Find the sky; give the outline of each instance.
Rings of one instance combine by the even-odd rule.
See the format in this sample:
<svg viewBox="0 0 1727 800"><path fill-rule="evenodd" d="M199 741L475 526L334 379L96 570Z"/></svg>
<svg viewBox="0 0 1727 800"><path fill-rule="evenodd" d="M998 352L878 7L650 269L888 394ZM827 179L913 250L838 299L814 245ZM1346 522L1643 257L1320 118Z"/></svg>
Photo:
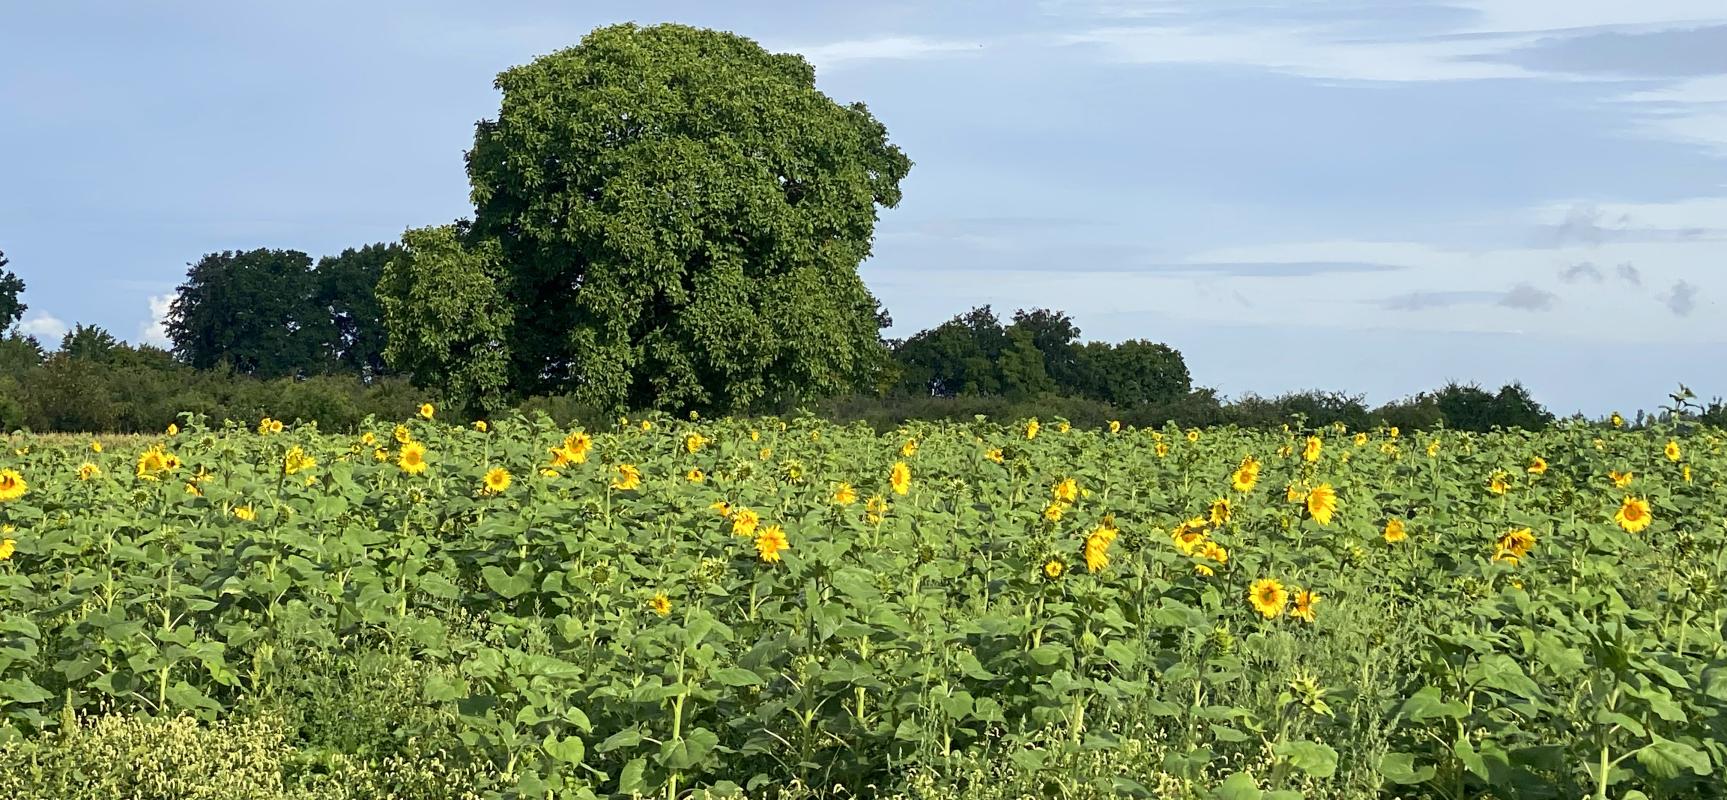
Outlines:
<svg viewBox="0 0 1727 800"><path fill-rule="evenodd" d="M1005 317L1017 308L1050 307L1071 313L1086 339L1164 341L1184 353L1196 383L1232 396L1322 388L1383 402L1458 380L1494 387L1516 379L1559 414L1656 407L1682 381L1705 397L1727 394L1727 3L1716 0L968 0L952 2L466 2L113 2L0 3L0 246L28 286L23 329L52 344L71 323L99 324L126 340L163 343L160 320L189 263L211 251L272 246L325 255L472 214L462 159L477 121L497 114L496 73L576 43L594 26L671 21L738 32L772 50L803 53L817 68L818 88L841 102L864 101L914 162L900 206L883 210L863 276L905 336L986 303Z"/></svg>

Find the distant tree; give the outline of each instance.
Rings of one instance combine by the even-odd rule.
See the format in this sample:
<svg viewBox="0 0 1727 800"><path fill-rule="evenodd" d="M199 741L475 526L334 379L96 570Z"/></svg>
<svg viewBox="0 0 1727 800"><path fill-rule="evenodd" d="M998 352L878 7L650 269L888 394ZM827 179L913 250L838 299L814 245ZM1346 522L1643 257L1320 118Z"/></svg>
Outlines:
<svg viewBox="0 0 1727 800"><path fill-rule="evenodd" d="M0 334L0 374L18 377L41 365L45 357L45 352L37 338L33 336L20 334L14 331Z"/></svg>
<svg viewBox="0 0 1727 800"><path fill-rule="evenodd" d="M1504 386L1495 394L1492 406L1494 424L1504 428L1521 428L1527 430L1541 430L1554 422L1554 415L1534 399L1520 383L1513 383Z"/></svg>
<svg viewBox="0 0 1727 800"><path fill-rule="evenodd" d="M128 348L104 329L98 326L86 326L82 324L75 324L72 330L63 335L58 352L73 360L106 363L112 362L118 352Z"/></svg>
<svg viewBox="0 0 1727 800"><path fill-rule="evenodd" d="M1057 384L1047 372L1045 354L1035 345L1033 334L1025 330L1015 330L1009 327L1007 337L1007 344L995 362L1002 395L1012 399L1022 399L1057 391Z"/></svg>
<svg viewBox="0 0 1727 800"><path fill-rule="evenodd" d="M1190 373L1180 353L1166 345L1143 340L1131 340L1103 348L1087 348L1083 371L1087 376L1086 387L1095 393L1088 396L1126 408L1171 402L1188 394L1192 389Z"/></svg>
<svg viewBox="0 0 1727 800"><path fill-rule="evenodd" d="M496 242L465 245L460 225L409 230L404 236L402 251L385 266L378 288L378 298L390 336L385 356L390 367L412 376L417 385L437 389L446 400L481 411L499 407L509 385L509 337L512 332L512 310L500 286L506 272Z"/></svg>
<svg viewBox="0 0 1727 800"><path fill-rule="evenodd" d="M503 95L499 116L480 123L467 161L476 217L461 246L499 255L497 286L510 330L497 339L513 392L572 394L577 401L600 406L742 410L868 386L884 363L876 303L856 271L869 252L878 208L896 206L910 163L863 104L840 105L816 89L814 69L799 55L774 54L738 35L675 25L618 25L594 30L578 45L501 73L495 82ZM396 295L392 323L423 316L409 295ZM395 338L418 335L390 326L391 352L422 352L423 342L396 347ZM460 261L476 258L442 250L440 259ZM474 370L490 375L491 362Z"/></svg>
<svg viewBox="0 0 1727 800"><path fill-rule="evenodd" d="M1027 335L1032 346L1043 355L1045 371L1061 393L1078 396L1091 396L1081 388L1086 376L1080 374L1080 357L1077 351L1080 331L1067 313L1045 309L1016 310L1006 332L1010 337L1019 334Z"/></svg>
<svg viewBox="0 0 1727 800"><path fill-rule="evenodd" d="M313 300L331 320L333 338L327 348L340 369L370 378L385 374L387 367L383 354L387 344L387 333L376 294L376 289L387 263L401 254L400 244L389 243L344 250L340 255L321 258L315 270L316 288Z"/></svg>
<svg viewBox="0 0 1727 800"><path fill-rule="evenodd" d="M18 299L25 289L25 284L23 280L5 268L10 263L4 253L0 251L0 331L9 328L20 320L28 307Z"/></svg>
<svg viewBox="0 0 1727 800"><path fill-rule="evenodd" d="M263 377L300 376L327 371L332 364L328 345L335 337L330 315L315 302L316 283L309 256L297 250L259 250L212 253L192 265L170 308L166 327L176 355L194 368L207 369L226 361L239 373Z"/></svg>
<svg viewBox="0 0 1727 800"><path fill-rule="evenodd" d="M990 307L985 305L959 315L937 327L920 332L898 344L893 353L902 370L902 387L910 393L941 397L999 394L1003 389L998 360L1009 343L1006 332Z"/></svg>
<svg viewBox="0 0 1727 800"><path fill-rule="evenodd" d="M1552 423L1554 418L1550 412L1534 400L1520 383L1507 384L1496 392L1490 392L1475 384L1460 384L1453 382L1432 394L1432 401L1444 418L1446 426L1459 430L1486 432L1496 427L1538 430Z"/></svg>

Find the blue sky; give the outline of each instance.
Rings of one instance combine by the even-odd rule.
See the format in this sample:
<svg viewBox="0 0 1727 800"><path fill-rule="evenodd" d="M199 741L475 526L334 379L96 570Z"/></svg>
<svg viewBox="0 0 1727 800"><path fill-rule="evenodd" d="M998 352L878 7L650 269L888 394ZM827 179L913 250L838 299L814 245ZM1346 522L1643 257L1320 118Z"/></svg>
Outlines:
<svg viewBox="0 0 1727 800"><path fill-rule="evenodd" d="M475 121L496 114L495 73L570 44L602 23L674 21L732 30L816 63L820 87L840 101L864 100L915 162L900 208L885 211L864 276L906 335L974 306L1063 308L1091 339L1152 338L1183 350L1197 382L1231 394L1317 388L1365 393L1375 403L1455 380L1494 384L1518 378L1558 412L1652 408L1681 380L1708 396L1727 391L1727 5L1718 0L1336 0L1082 0L864 3L662 2L101 3L66 1L0 7L0 246L29 285L25 329L51 339L72 322L97 323L130 340L160 341L159 317L189 263L208 251L266 246L328 254L469 214L462 160Z"/></svg>

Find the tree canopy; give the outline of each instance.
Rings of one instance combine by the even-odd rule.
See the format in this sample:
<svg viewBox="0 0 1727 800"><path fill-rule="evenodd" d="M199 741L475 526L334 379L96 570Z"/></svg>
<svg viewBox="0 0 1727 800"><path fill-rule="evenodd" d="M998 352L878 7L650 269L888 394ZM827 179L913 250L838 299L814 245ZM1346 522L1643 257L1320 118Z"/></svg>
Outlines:
<svg viewBox="0 0 1727 800"><path fill-rule="evenodd" d="M176 355L195 368L208 369L226 361L240 374L274 377L316 373L328 366L327 345L333 337L331 320L314 303L316 284L310 257L300 251L259 249L212 253L192 265L171 306L166 327Z"/></svg>
<svg viewBox="0 0 1727 800"><path fill-rule="evenodd" d="M578 45L504 72L495 81L503 96L498 118L481 122L467 160L476 216L460 243L496 267L500 305L490 319L510 326L498 339L511 393L566 393L597 406L734 411L845 391L866 385L886 362L875 302L856 272L870 250L878 207L896 206L910 162L863 104L841 105L815 89L813 67L797 55L773 54L739 35L674 25L618 25L594 30ZM434 333L429 326L464 324L426 313L415 304L435 298L400 279L383 282L392 349L420 382L440 386L468 355L424 346L427 341L463 340L461 332ZM492 289L450 280L443 288L474 290L477 302L439 297L437 302L490 303ZM439 247L438 259L470 259Z"/></svg>
<svg viewBox="0 0 1727 800"><path fill-rule="evenodd" d="M9 328L20 320L28 307L18 299L25 289L24 281L6 268L9 262L4 252L0 252L0 331Z"/></svg>

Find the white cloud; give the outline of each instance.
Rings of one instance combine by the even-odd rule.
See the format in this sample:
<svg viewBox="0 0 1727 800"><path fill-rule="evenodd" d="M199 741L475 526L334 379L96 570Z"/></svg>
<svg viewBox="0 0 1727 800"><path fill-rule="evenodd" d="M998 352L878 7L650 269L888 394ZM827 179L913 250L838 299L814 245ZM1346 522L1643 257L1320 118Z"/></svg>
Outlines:
<svg viewBox="0 0 1727 800"><path fill-rule="evenodd" d="M45 312L36 311L18 323L18 329L23 334L35 336L46 346L53 347L69 328L65 322Z"/></svg>
<svg viewBox="0 0 1727 800"><path fill-rule="evenodd" d="M171 294L148 296L149 320L140 324L138 336L140 343L163 347L170 345L166 329L166 318L175 295Z"/></svg>
<svg viewBox="0 0 1727 800"><path fill-rule="evenodd" d="M799 53L819 68L833 68L856 62L875 60L909 60L952 57L980 52L984 45L977 41L942 39L919 36L888 36L876 38L840 41L825 44L774 48Z"/></svg>

